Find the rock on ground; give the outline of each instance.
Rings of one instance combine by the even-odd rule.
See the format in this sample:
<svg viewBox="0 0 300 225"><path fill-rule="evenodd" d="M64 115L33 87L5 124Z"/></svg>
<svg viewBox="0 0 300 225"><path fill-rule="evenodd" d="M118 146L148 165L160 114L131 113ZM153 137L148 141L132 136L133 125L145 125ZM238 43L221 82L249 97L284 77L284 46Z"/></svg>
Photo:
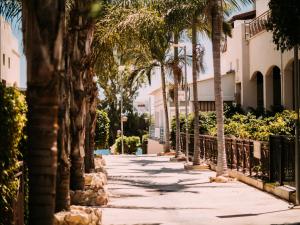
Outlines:
<svg viewBox="0 0 300 225"><path fill-rule="evenodd" d="M57 213L54 216L54 225L101 225L102 211L99 209L89 207L77 206L71 206L71 210L69 211L65 211Z"/></svg>
<svg viewBox="0 0 300 225"><path fill-rule="evenodd" d="M72 204L76 205L91 206L102 206L107 204L108 202L108 192L104 189L100 189L96 191L91 189L87 190L83 190L70 191L71 203Z"/></svg>
<svg viewBox="0 0 300 225"><path fill-rule="evenodd" d="M86 189L90 189L97 190L103 188L103 186L107 184L107 175L105 173L99 172L97 173L91 173L85 174L85 183Z"/></svg>

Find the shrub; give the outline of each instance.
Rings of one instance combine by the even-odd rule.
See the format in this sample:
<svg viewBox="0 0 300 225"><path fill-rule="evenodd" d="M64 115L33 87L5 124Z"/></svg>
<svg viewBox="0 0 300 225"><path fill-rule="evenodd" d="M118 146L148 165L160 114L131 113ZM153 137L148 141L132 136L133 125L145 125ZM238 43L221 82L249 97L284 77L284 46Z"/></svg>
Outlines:
<svg viewBox="0 0 300 225"><path fill-rule="evenodd" d="M249 112L247 115L236 114L230 119L225 119L225 126L224 124L225 135L234 136L238 138L250 139L262 141L268 141L270 135L293 135L294 131L295 122L296 114L292 111L285 110L281 113L277 113L272 117L257 117Z"/></svg>
<svg viewBox="0 0 300 225"><path fill-rule="evenodd" d="M22 154L20 151L20 144L22 139L25 139L23 132L27 120L26 117L27 107L24 95L15 88L6 88L0 82L0 154L0 216L0 224L6 225L11 224L13 220L12 201L16 198L19 182L14 176L19 169L19 165L18 161L22 158Z"/></svg>
<svg viewBox="0 0 300 225"><path fill-rule="evenodd" d="M108 146L109 131L110 125L110 121L106 112L102 110L97 110L97 117L95 135L95 140L96 148L101 149L107 148Z"/></svg>
<svg viewBox="0 0 300 225"><path fill-rule="evenodd" d="M224 116L227 118L231 118L233 115L238 114L244 114L244 110L242 108L240 104L234 104L236 103L230 104L226 104L225 102L224 107Z"/></svg>
<svg viewBox="0 0 300 225"><path fill-rule="evenodd" d="M126 137L128 136L123 136L124 148L124 153L127 154L134 154L139 146L140 148L141 146L140 138L138 136L134 136ZM120 137L116 139L115 144L114 143L117 152L120 153L122 152L122 138Z"/></svg>
<svg viewBox="0 0 300 225"><path fill-rule="evenodd" d="M225 117L224 124L224 132L226 136L239 138L244 139L251 139L261 141L268 141L270 135L293 135L295 130L295 125L296 113L293 111L286 110L277 113L272 116L265 116L268 114L260 115L258 116L252 113L243 114L237 113L240 110L236 109L234 110L230 109L226 114L230 117ZM200 134L206 134L214 136L218 135L217 134L216 123L216 116L214 112L200 112L199 119L199 130ZM175 147L175 136L176 126L175 119L173 117L171 127L172 129L171 134L171 138L172 146ZM194 115L190 114L188 119L189 123L189 133L193 134L194 130ZM181 114L180 119L180 126L181 132L185 132L185 116ZM237 111L234 113L232 112Z"/></svg>
<svg viewBox="0 0 300 225"><path fill-rule="evenodd" d="M176 120L175 115L172 119L171 124L171 133L170 131L171 146L174 150L176 146ZM180 120L180 132L185 132L185 117L182 113L179 118Z"/></svg>

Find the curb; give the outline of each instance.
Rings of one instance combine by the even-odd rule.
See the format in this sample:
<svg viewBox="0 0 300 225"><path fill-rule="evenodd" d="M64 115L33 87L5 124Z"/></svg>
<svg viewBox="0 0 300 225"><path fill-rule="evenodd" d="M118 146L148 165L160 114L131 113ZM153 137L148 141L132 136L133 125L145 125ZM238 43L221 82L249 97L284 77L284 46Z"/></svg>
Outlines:
<svg viewBox="0 0 300 225"><path fill-rule="evenodd" d="M255 179L235 170L228 169L228 173L230 177L236 178L237 180L254 187L258 189L274 195L282 199L295 204L295 192L296 192L295 188L289 186L283 185L285 186L275 186L269 183L264 182L261 180ZM211 170L216 171L216 165L209 163Z"/></svg>

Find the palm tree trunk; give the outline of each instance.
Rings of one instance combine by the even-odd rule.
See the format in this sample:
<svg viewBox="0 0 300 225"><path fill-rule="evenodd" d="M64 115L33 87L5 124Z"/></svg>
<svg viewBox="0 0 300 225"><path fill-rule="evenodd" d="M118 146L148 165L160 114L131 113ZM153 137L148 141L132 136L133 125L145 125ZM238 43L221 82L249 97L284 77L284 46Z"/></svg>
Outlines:
<svg viewBox="0 0 300 225"><path fill-rule="evenodd" d="M180 122L179 105L178 94L180 74L179 63L179 56L178 47L174 47L174 66L173 70L174 78L174 100L175 108L176 128L176 157L177 157L181 154L180 141ZM178 32L175 32L174 35L174 43L175 45L178 44L179 39L179 35Z"/></svg>
<svg viewBox="0 0 300 225"><path fill-rule="evenodd" d="M169 152L170 150L170 135L169 122L169 118L167 102L166 88L165 77L165 72L163 64L161 62L161 75L162 89L163 101L165 117L165 141L164 152Z"/></svg>
<svg viewBox="0 0 300 225"><path fill-rule="evenodd" d="M221 85L221 70L220 59L221 51L220 53L221 45L220 47L221 41L222 19L222 14L221 12L222 8L222 4L221 0L212 0L213 5L212 14L212 39L213 55L214 77L215 104L217 121L217 138L218 148L217 171L217 176L227 175L227 164L225 146L224 128L223 105L223 95Z"/></svg>
<svg viewBox="0 0 300 225"><path fill-rule="evenodd" d="M95 138L96 120L97 98L97 87L93 80L94 75L91 69L87 72L88 76L85 83L86 85L86 95L88 96L87 103L87 109L89 109L86 119L86 125L85 146L85 172L88 173L92 172L95 168L94 159L94 150L95 144L94 142Z"/></svg>
<svg viewBox="0 0 300 225"><path fill-rule="evenodd" d="M199 111L198 98L197 77L197 61L196 63L197 57L197 48L196 50L197 44L197 35L196 18L193 19L192 28L192 66L193 86L193 94L194 114L194 150L193 165L200 165L200 155L199 136Z"/></svg>
<svg viewBox="0 0 300 225"><path fill-rule="evenodd" d="M70 160L69 162L71 138L70 133L70 121L69 117L70 113L70 87L69 83L70 81L68 76L65 72L66 76L61 77L59 84L60 101L59 102L59 116L58 120L59 124L58 137L58 162L56 184L56 212L70 210L70 192L69 194L70 186Z"/></svg>
<svg viewBox="0 0 300 225"><path fill-rule="evenodd" d="M84 164L85 150L86 118L88 109L87 108L87 97L85 91L84 78L88 76L88 70L90 62L91 46L94 31L93 26L93 20L89 16L84 14L90 12L91 1L87 1L83 2L76 0L75 5L70 17L71 19L70 23L74 31L72 44L73 48L73 51L71 55L71 62L73 81L73 98L71 101L71 125L72 129L71 160L71 190L84 190Z"/></svg>
<svg viewBox="0 0 300 225"><path fill-rule="evenodd" d="M34 225L44 224L45 225L52 225L55 208L56 183L57 165L57 147L58 115L59 105L58 78L63 69L62 60L63 31L64 1L51 0L45 1L39 1L25 0L23 3L23 14L24 44L27 61L27 99L29 108L28 117L28 137L29 145L28 158L29 180L29 224Z"/></svg>
<svg viewBox="0 0 300 225"><path fill-rule="evenodd" d="M55 208L56 212L62 211L66 211L70 210L70 159L69 161L70 153L71 138L70 131L70 101L71 97L70 86L71 79L70 72L68 66L69 57L68 44L68 34L67 28L65 22L64 29L64 44L63 48L64 54L64 62L65 72L61 74L59 81L59 94L60 92L59 101L59 110L58 121L59 125L58 134L58 140L57 144L58 148L57 174L56 181L56 206ZM66 18L63 19L66 20Z"/></svg>

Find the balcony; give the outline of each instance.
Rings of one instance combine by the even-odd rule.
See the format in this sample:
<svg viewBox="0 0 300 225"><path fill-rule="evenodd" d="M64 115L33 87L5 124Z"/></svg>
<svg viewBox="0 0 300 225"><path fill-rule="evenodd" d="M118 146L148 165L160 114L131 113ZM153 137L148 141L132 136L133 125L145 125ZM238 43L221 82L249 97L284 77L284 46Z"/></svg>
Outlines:
<svg viewBox="0 0 300 225"><path fill-rule="evenodd" d="M247 41L259 33L265 30L266 30L266 25L270 17L270 10L267 11L256 18L249 22L245 22L245 37Z"/></svg>

